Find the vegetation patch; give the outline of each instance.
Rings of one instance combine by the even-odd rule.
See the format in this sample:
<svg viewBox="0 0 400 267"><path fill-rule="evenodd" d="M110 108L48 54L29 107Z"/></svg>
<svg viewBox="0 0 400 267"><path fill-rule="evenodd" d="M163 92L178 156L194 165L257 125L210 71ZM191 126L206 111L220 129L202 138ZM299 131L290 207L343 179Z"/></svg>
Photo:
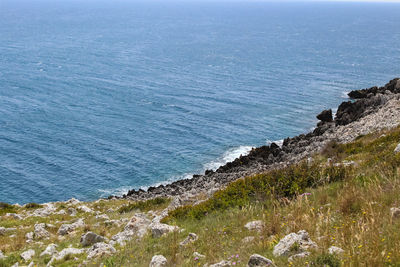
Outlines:
<svg viewBox="0 0 400 267"><path fill-rule="evenodd" d="M137 210L144 211L148 211L156 208L159 209L163 207L165 207L169 204L171 200L168 198L157 197L157 198L152 199L144 201L139 201L129 204L125 205L118 209L119 213L126 213Z"/></svg>

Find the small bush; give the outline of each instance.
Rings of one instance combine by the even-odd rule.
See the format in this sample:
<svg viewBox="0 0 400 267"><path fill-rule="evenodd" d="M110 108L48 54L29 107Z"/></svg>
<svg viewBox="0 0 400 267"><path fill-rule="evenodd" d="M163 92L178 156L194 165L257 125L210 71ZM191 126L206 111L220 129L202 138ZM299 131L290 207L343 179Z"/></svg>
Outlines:
<svg viewBox="0 0 400 267"><path fill-rule="evenodd" d="M29 203L24 206L24 207L28 209L34 209L41 208L42 206L42 205L35 203Z"/></svg>
<svg viewBox="0 0 400 267"><path fill-rule="evenodd" d="M329 182L341 181L346 177L347 169L343 167L320 167L319 163L315 163L311 166L305 162L299 164L257 175L238 180L229 184L225 189L216 192L213 197L195 206L187 205L170 212L163 222L167 222L172 219L180 219L189 218L200 219L211 212L225 210L231 207L242 207L252 202L263 200L267 201L271 199L291 198L303 193L308 188L314 187Z"/></svg>
<svg viewBox="0 0 400 267"><path fill-rule="evenodd" d="M0 216L5 214L8 213L12 213L16 211L16 207L7 203L1 202L0 203Z"/></svg>
<svg viewBox="0 0 400 267"><path fill-rule="evenodd" d="M338 267L341 265L340 261L337 257L336 255L330 254L324 253L326 254L323 254L316 256L314 260L310 261L313 263L310 265L315 266L321 266L321 267L325 266L334 267Z"/></svg>

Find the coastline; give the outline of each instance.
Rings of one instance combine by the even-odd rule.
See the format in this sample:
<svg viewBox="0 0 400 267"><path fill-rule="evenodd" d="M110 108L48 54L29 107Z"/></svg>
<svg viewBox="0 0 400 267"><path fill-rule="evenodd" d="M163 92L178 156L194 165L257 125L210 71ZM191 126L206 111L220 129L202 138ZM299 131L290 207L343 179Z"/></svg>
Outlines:
<svg viewBox="0 0 400 267"><path fill-rule="evenodd" d="M285 138L281 146L273 142L269 145L253 148L247 155L241 156L215 170L206 170L204 174L195 174L191 178L178 180L168 184L150 187L146 190L141 189L137 190L133 189L121 196L109 196L108 199L146 200L158 197L171 197L178 196L183 199L189 200L194 199L200 194L204 194L208 197L229 183L237 179L272 169L279 168L298 162L322 150L328 142L347 143L362 135L375 131L394 127L400 124L400 78L395 78L385 85L381 87L374 86L366 89L354 90L348 93L350 100L342 102L337 108L333 117L332 109L323 111L316 117L320 120L313 131L290 138Z"/></svg>

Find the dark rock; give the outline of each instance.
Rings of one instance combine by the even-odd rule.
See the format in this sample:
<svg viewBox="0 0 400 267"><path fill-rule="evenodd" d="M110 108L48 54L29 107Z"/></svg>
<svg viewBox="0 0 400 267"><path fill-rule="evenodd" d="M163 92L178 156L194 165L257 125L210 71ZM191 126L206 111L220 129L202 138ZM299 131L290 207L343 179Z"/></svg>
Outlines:
<svg viewBox="0 0 400 267"><path fill-rule="evenodd" d="M332 110L330 108L329 110L325 110L323 111L318 115L316 117L323 122L332 122L333 120L332 114Z"/></svg>

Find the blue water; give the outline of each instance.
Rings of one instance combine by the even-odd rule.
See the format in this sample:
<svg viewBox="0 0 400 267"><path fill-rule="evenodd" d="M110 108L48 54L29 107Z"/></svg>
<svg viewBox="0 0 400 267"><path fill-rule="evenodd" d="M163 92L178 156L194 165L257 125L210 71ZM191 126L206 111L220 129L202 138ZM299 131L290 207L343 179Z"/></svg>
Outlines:
<svg viewBox="0 0 400 267"><path fill-rule="evenodd" d="M25 203L64 200L72 197L89 200L184 177L219 165L254 146L308 131L316 122L315 115L322 109L338 106L346 91L385 83L400 74L400 4L322 3L200 2L135 2L123 1L43 0L39 1L0 0L0 201Z"/></svg>

